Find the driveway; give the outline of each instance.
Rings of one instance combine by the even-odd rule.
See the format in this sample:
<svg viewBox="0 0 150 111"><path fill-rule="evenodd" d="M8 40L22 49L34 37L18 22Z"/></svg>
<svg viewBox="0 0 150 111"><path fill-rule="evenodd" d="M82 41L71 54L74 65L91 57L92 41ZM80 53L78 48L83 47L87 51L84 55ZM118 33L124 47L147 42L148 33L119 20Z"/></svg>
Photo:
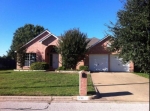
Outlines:
<svg viewBox="0 0 150 111"><path fill-rule="evenodd" d="M149 102L149 79L142 77L139 76L132 73L106 73L101 72L99 73L91 73L92 78L93 82L93 83L95 87L99 92L101 97L100 99L103 98L102 100L115 101L120 101L137 102Z"/></svg>

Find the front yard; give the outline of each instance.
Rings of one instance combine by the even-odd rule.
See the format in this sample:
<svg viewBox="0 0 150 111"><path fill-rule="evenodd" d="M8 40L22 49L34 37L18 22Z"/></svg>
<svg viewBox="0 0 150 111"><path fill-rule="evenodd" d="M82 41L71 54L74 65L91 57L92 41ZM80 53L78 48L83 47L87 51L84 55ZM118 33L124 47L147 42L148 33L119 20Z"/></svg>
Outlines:
<svg viewBox="0 0 150 111"><path fill-rule="evenodd" d="M18 72L10 70L6 70L8 71L0 71L0 96L4 95L23 96L74 96L79 95L79 75L77 74L64 74L48 72ZM91 75L88 75L88 95L90 95L95 91L91 80Z"/></svg>

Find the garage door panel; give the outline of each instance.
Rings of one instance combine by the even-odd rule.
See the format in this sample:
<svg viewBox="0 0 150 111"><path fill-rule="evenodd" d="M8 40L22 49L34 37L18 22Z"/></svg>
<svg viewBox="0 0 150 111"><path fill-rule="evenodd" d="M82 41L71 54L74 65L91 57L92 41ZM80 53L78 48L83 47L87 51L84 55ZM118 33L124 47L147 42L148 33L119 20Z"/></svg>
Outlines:
<svg viewBox="0 0 150 111"><path fill-rule="evenodd" d="M128 72L129 70L129 63L125 63L127 64L123 63L122 58L118 58L118 55L110 55L110 71L119 72Z"/></svg>
<svg viewBox="0 0 150 111"><path fill-rule="evenodd" d="M89 63L89 69L92 71L108 71L108 55L106 54L101 55L99 54L95 55L97 54L91 54L89 57L89 61L90 65Z"/></svg>

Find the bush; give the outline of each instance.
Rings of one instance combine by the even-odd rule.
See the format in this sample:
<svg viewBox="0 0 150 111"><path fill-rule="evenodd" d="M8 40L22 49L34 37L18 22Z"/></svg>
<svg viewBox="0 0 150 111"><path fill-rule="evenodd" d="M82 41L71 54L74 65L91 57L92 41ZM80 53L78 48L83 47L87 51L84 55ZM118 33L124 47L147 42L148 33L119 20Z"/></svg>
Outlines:
<svg viewBox="0 0 150 111"><path fill-rule="evenodd" d="M58 67L57 70L64 70L66 69L62 66L60 67Z"/></svg>
<svg viewBox="0 0 150 111"><path fill-rule="evenodd" d="M79 69L80 70L88 71L88 66L80 66Z"/></svg>
<svg viewBox="0 0 150 111"><path fill-rule="evenodd" d="M45 70L49 69L49 64L48 64L45 62L34 62L36 63L32 63L30 67L31 70Z"/></svg>

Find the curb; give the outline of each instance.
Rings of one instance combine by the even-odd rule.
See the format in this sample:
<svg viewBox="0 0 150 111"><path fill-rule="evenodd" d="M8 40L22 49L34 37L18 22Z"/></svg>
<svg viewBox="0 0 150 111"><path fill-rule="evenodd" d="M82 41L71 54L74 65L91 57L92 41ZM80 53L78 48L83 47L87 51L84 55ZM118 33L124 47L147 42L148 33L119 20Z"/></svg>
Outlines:
<svg viewBox="0 0 150 111"><path fill-rule="evenodd" d="M52 97L50 96L39 96L41 97L35 96L0 96L0 101L51 101L52 99Z"/></svg>
<svg viewBox="0 0 150 111"><path fill-rule="evenodd" d="M81 100L77 100L77 96L0 96L0 101L49 101L47 102L54 101L83 101ZM87 96L88 98L89 99L85 101L91 100L94 99L94 96Z"/></svg>

